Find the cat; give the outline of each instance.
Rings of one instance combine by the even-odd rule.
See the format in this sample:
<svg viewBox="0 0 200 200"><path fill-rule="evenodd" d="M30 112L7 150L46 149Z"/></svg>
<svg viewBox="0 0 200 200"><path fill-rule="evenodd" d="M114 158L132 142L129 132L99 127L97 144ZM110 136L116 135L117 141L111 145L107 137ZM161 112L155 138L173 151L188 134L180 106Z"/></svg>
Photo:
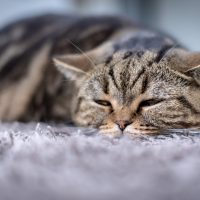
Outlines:
<svg viewBox="0 0 200 200"><path fill-rule="evenodd" d="M184 48L173 38L165 34L146 28L127 19L119 17L83 17L59 15L45 15L18 21L4 28L0 32L0 120L5 121L48 121L72 123L78 126L98 128L102 134L115 137L125 134L159 134L163 129L200 127L200 53L191 52Z"/></svg>

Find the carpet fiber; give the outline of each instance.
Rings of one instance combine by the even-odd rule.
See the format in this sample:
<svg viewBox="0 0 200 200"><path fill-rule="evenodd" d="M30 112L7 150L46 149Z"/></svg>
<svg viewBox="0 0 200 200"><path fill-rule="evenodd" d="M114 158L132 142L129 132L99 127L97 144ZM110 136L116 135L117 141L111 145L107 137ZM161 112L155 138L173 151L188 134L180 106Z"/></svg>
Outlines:
<svg viewBox="0 0 200 200"><path fill-rule="evenodd" d="M200 133L196 130L191 130L173 131L174 133L159 136L149 137L145 136L132 139L126 136L119 139L113 139L100 135L95 130L72 128L60 125L56 126L38 123L24 124L16 123L8 124L2 123L0 126L0 200L98 200L178 200L200 200Z"/></svg>

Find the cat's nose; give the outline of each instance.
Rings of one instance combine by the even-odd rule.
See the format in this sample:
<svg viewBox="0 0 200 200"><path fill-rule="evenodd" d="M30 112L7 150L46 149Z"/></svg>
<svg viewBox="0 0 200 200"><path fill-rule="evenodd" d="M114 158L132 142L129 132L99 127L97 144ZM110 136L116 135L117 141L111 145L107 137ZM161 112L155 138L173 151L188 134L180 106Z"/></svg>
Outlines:
<svg viewBox="0 0 200 200"><path fill-rule="evenodd" d="M121 120L114 122L117 124L121 131L123 131L126 127L132 123L131 121L125 120Z"/></svg>

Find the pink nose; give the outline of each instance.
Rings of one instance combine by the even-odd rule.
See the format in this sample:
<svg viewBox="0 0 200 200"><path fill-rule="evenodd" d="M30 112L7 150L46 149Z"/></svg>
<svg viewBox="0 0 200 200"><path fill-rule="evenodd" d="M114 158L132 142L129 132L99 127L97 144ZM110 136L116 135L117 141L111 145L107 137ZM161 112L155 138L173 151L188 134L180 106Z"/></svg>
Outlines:
<svg viewBox="0 0 200 200"><path fill-rule="evenodd" d="M115 122L119 127L122 132L126 127L132 123L131 121L125 120L120 120Z"/></svg>

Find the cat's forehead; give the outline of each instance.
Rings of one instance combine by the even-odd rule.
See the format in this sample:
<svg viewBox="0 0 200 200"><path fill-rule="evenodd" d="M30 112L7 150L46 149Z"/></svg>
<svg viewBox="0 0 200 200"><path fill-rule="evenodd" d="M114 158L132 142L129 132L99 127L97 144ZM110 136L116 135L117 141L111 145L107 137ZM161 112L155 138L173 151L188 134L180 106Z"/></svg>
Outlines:
<svg viewBox="0 0 200 200"><path fill-rule="evenodd" d="M116 65L120 66L120 64L123 65L124 61L135 61L136 63L136 65L146 64L150 63L148 62L154 63L157 57L158 56L156 52L150 51L145 51L139 50L141 51L127 50L128 51L122 50L124 51L120 51L113 54L112 56L108 57L105 63L106 65L111 66Z"/></svg>
<svg viewBox="0 0 200 200"><path fill-rule="evenodd" d="M110 95L115 96L119 99L128 99L146 92L155 93L155 94L174 93L175 88L177 90L178 86L182 87L183 80L175 73L168 66L167 60L163 59L164 60L158 63L156 62L157 54L153 52L142 52L140 51L135 53L128 51L126 52L121 52L113 55L112 59L103 66L98 68L95 73L93 73L89 82L88 87L92 95L105 94L105 93Z"/></svg>
<svg viewBox="0 0 200 200"><path fill-rule="evenodd" d="M111 78L116 84L115 85L119 84L120 86L117 88L126 89L123 87L132 88L137 81L143 77L143 79L148 76L149 77L153 75L154 75L158 76L160 72L164 72L166 70L167 64L165 63L156 63L157 55L155 52L145 51L147 52L139 51L135 52L129 51L125 51L127 52L120 52L113 55L111 60L109 64L108 62L104 65L107 70L107 76Z"/></svg>
<svg viewBox="0 0 200 200"><path fill-rule="evenodd" d="M130 51L118 52L114 54L110 60L110 61L105 64L105 68L107 68L107 74L112 76L113 75L117 76L116 77L117 81L121 81L126 80L131 82L138 79L143 76L148 76L150 79L147 81L158 81L169 82L177 84L180 82L184 82L188 80L184 78L186 78L184 75L173 69L176 61L177 60L173 58L173 62L170 61L172 61L170 57L165 55L163 58L159 52L150 51L148 50L146 51Z"/></svg>

